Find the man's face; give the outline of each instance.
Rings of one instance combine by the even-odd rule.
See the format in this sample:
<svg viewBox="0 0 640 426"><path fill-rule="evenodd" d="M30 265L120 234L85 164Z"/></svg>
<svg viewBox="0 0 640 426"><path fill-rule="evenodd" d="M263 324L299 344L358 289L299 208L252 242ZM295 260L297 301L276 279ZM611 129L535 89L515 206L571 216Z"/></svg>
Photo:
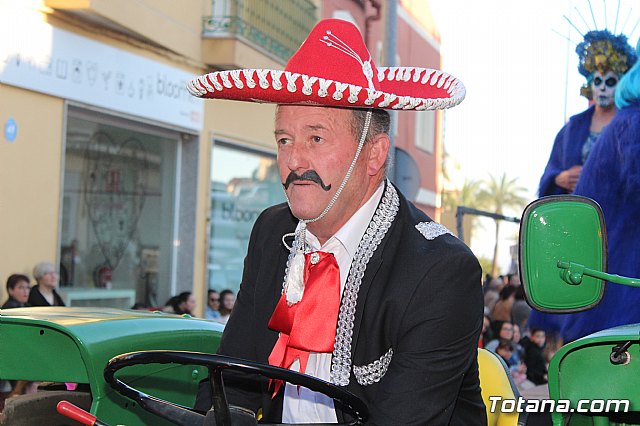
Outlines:
<svg viewBox="0 0 640 426"><path fill-rule="evenodd" d="M276 113L275 130L276 142L278 146L278 165L281 179L290 202L292 212L298 219L312 219L320 215L340 186L355 155L358 143L351 129L352 112L345 109L304 106L280 105ZM345 214L345 206L360 202L351 188L360 188L363 193L366 188L366 168L363 159L367 151L366 144L347 186L336 202L330 214Z"/></svg>
<svg viewBox="0 0 640 426"><path fill-rule="evenodd" d="M603 75L598 71L596 71L593 76L592 84L593 98L596 104L601 107L608 107L614 105L614 100L615 90L619 79L617 74L610 71Z"/></svg>

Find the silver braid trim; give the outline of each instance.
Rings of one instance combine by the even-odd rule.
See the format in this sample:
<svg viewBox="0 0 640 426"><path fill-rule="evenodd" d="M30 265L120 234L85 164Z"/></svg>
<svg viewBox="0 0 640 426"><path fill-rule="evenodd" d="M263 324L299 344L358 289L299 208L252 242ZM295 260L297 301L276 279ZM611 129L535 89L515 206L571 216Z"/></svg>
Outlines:
<svg viewBox="0 0 640 426"><path fill-rule="evenodd" d="M450 230L443 225L432 221L433 222L421 222L415 225L416 229L428 240L433 240L438 237L445 234L449 234L455 236Z"/></svg>
<svg viewBox="0 0 640 426"><path fill-rule="evenodd" d="M378 359L371 363L363 366L353 366L354 374L358 383L364 386L373 384L380 381L387 371L393 355L393 350L391 347L387 352Z"/></svg>
<svg viewBox="0 0 640 426"><path fill-rule="evenodd" d="M306 232L306 227L298 229L295 233L295 238L290 248L285 242L285 238L293 234L285 234L282 238L283 243L289 250L289 254L287 260L285 269L285 273L282 286L282 293L284 294L286 287L287 278L289 271L290 265L299 247L306 253L306 240L305 236Z"/></svg>
<svg viewBox="0 0 640 426"><path fill-rule="evenodd" d="M394 187L387 181L384 195L359 245L351 265L343 294L339 312L335 343L332 360L330 382L340 386L345 386L349 384L350 378L352 350L352 339L356 308L359 289L368 263L380 243L388 231L396 216L399 208L399 197Z"/></svg>

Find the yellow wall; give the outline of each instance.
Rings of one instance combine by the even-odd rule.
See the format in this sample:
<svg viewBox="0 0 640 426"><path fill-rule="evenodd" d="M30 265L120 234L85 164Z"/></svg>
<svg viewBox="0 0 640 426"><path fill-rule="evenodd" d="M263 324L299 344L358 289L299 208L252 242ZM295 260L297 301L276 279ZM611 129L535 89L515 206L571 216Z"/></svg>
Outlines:
<svg viewBox="0 0 640 426"><path fill-rule="evenodd" d="M202 61L208 64L214 64L219 68L225 69L244 68L256 68L275 69L280 70L284 69L284 65L277 61L257 51L242 41L233 39L213 38L206 38L202 40Z"/></svg>
<svg viewBox="0 0 640 426"><path fill-rule="evenodd" d="M130 31L155 42L173 51L194 59L200 59L200 47L202 27L202 17L211 14L211 0L189 0L188 2L171 0L44 0L44 4L49 7L74 12L80 12L93 16L105 23L114 23Z"/></svg>
<svg viewBox="0 0 640 426"><path fill-rule="evenodd" d="M233 142L238 142L255 147L275 152L276 148L274 134L275 105L271 104L262 104L223 100L207 100L205 108L205 129L214 136Z"/></svg>
<svg viewBox="0 0 640 426"><path fill-rule="evenodd" d="M10 144L6 139L3 131L0 141L0 212L0 237L3 247L0 263L0 290L4 300L6 278L12 273L24 273L30 276L33 266L40 261L56 261L60 205L62 154L62 130L64 102L60 99L0 84L0 121L3 130L8 117L17 121L17 139Z"/></svg>

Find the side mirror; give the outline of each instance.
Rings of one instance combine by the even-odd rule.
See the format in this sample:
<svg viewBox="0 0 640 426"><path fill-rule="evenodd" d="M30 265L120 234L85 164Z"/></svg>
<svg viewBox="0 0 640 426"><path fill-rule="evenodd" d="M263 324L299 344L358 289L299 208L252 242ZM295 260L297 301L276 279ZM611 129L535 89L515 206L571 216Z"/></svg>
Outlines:
<svg viewBox="0 0 640 426"><path fill-rule="evenodd" d="M597 305L604 295L605 283L601 276L606 276L607 260L607 242L604 218L601 208L594 200L585 197L564 195L544 197L533 202L525 208L521 221L519 237L519 262L521 279L528 303L535 309L543 312L564 313L584 311ZM600 279L592 275L601 275Z"/></svg>

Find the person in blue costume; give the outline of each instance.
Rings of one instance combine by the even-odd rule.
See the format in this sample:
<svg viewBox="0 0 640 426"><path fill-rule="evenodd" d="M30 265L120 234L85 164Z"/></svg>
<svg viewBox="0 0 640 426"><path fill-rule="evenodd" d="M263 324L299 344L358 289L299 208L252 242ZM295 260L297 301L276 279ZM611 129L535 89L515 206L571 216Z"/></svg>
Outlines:
<svg viewBox="0 0 640 426"><path fill-rule="evenodd" d="M609 251L607 272L628 277L640 277L640 230L637 217L640 206L640 63L636 63L620 81L616 90L615 101L619 111L603 133L584 166L575 194L592 198L602 207L606 223ZM640 289L612 283L607 283L604 297L601 303L593 309L572 315L563 321L561 332L565 339L572 340L603 329L625 324L640 323ZM640 40L635 48L640 54Z"/></svg>
<svg viewBox="0 0 640 426"><path fill-rule="evenodd" d="M592 105L586 110L570 118L557 135L544 173L540 181L538 193L540 197L551 195L572 193L577 183L583 165L602 130L611 121L617 110L614 101L614 94L619 78L635 63L636 55L632 47L628 44L626 36L622 34L615 36L607 30L588 31L576 49L579 56L579 72L587 79L587 83L581 88L581 94L592 101Z"/></svg>
<svg viewBox="0 0 640 426"><path fill-rule="evenodd" d="M579 72L587 78L587 83L581 89L581 94L593 102L587 110L572 117L557 135L547 166L541 179L538 192L540 197L573 193L580 178L583 166L598 145L601 133L616 115L615 95L619 77L623 76L636 61L637 55L633 48L628 44L626 36L622 34L615 36L607 30L588 31L576 49L579 57ZM554 342L563 343L579 337L580 332L570 330L567 326L572 320L572 314L547 314L533 310L529 319L529 326L545 330L552 346Z"/></svg>

